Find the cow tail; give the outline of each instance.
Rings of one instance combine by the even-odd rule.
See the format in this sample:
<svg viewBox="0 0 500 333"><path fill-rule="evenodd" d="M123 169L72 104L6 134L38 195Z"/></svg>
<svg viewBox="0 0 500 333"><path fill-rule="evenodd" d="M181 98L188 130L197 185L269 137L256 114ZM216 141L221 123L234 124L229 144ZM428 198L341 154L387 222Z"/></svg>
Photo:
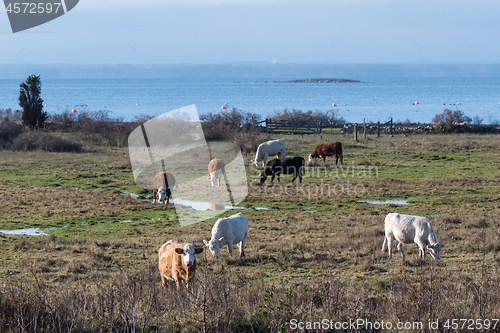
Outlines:
<svg viewBox="0 0 500 333"><path fill-rule="evenodd" d="M386 246L386 242L387 238L384 234L384 240L382 248L382 252L384 252Z"/></svg>

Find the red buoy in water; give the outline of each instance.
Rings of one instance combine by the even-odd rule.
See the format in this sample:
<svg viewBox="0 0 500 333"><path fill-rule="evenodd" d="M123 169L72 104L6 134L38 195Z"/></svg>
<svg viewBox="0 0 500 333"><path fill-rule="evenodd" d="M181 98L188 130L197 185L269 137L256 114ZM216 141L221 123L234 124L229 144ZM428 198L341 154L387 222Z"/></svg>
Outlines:
<svg viewBox="0 0 500 333"><path fill-rule="evenodd" d="M419 101L416 101L415 104L420 104Z"/></svg>
<svg viewBox="0 0 500 333"><path fill-rule="evenodd" d="M72 109L72 113L76 113L78 111L76 109Z"/></svg>
<svg viewBox="0 0 500 333"><path fill-rule="evenodd" d="M223 108L223 110L227 108L224 104L221 108L222 110Z"/></svg>
<svg viewBox="0 0 500 333"><path fill-rule="evenodd" d="M338 105L335 103L333 103L332 106L335 107Z"/></svg>

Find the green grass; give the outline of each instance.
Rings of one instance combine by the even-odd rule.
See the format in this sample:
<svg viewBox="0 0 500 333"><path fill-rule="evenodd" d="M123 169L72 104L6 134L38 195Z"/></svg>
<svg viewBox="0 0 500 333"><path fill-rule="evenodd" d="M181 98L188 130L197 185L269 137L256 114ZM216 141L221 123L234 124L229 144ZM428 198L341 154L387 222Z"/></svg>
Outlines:
<svg viewBox="0 0 500 333"><path fill-rule="evenodd" d="M408 261L403 262L397 252L391 261L380 251L384 235L383 220L388 212L397 212L429 217L440 241L446 244L439 267L446 272L456 272L469 279L474 279L483 267L482 255L489 270L499 263L500 240L498 235L500 204L500 140L494 135L426 135L370 137L367 141L354 142L350 136L324 134L283 136L287 141L287 156L308 156L320 142L342 141L344 150L344 166L336 166L332 158L309 165L302 183L291 183L291 176L283 176L280 183L267 180L265 186L257 186L260 169L249 161L255 154L245 156L250 193L241 206L248 208L240 211L249 219L250 227L245 258L230 257L224 248L219 262L208 255L205 264L216 273L224 267L233 273L266 286L278 284L286 288L305 281L316 281L334 273L354 288L376 297L388 297L389 280L402 273L417 276L422 269L417 258L417 245L405 245ZM38 277L49 285L86 278L91 279L99 272L108 280L119 275L128 267L157 264L157 249L168 239L190 242L202 247L202 239L209 239L214 218L186 227L180 227L172 205L155 205L142 198L134 199L121 194L127 192L145 195L150 193L135 185L128 160L127 149L101 149L80 154L0 151L0 199L3 203L0 219L0 229L51 228L49 237L11 236L0 234L0 257L4 264L0 269L2 281L14 281L22 276L21 262L35 260L40 270ZM360 202L364 200L385 200L407 198L409 205L376 205ZM442 278L454 285L458 283L452 274ZM230 210L220 216L228 216L240 210ZM251 207L266 207L270 210L256 210ZM287 185L289 194L282 192Z"/></svg>

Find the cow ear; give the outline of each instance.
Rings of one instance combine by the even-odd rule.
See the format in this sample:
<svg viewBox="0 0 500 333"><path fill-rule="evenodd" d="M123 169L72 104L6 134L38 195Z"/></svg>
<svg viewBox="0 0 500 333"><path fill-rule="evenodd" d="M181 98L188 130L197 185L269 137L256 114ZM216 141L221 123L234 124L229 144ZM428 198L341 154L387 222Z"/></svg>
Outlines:
<svg viewBox="0 0 500 333"><path fill-rule="evenodd" d="M203 240L203 243L206 244L204 245L208 247L209 246L209 242L205 240Z"/></svg>
<svg viewBox="0 0 500 333"><path fill-rule="evenodd" d="M196 248L195 250L195 254L197 254L202 253L204 249L202 248Z"/></svg>
<svg viewBox="0 0 500 333"><path fill-rule="evenodd" d="M181 248L175 248L175 252L179 254L183 254L184 250Z"/></svg>
<svg viewBox="0 0 500 333"><path fill-rule="evenodd" d="M222 237L218 239L218 242L222 242L224 238L225 237Z"/></svg>

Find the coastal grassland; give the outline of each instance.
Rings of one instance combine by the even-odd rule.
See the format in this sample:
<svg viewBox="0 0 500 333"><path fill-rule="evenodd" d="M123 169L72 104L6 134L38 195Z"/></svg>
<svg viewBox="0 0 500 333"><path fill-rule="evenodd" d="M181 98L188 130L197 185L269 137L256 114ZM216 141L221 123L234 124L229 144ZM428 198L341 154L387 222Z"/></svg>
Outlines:
<svg viewBox="0 0 500 333"><path fill-rule="evenodd" d="M230 256L224 248L219 261L207 253L199 255L198 281L191 292L162 289L157 270L157 250L166 240L173 239L201 246L209 236L214 219L180 228L173 205L154 205L143 196L148 193L134 184L126 149L103 149L75 154L30 152L16 153L0 151L0 198L2 202L0 229L49 228L49 236L20 236L0 234L0 274L3 285L0 309L13 311L28 320L38 313L40 322L60 322L65 329L73 321L80 331L132 331L132 326L145 331L178 332L215 331L278 332L289 319L317 320L324 318L343 320L362 318L389 321L424 321L439 318L496 318L500 317L499 256L500 164L498 135L435 135L387 136L354 142L349 135L287 135L287 156L308 156L320 142L342 141L344 150L344 166L335 166L331 157L308 166L302 183L290 184L291 176L283 176L280 183L257 186L260 169L250 163L251 155L245 156L250 193L241 205L246 209L226 211L222 217L241 211L249 219L250 225L245 257ZM447 244L440 261L432 260L429 253L424 261L419 261L417 245L405 245L406 262L397 251L391 260L381 250L384 234L384 217L389 211L426 216L431 220L440 242ZM368 204L363 200L408 199L408 205ZM0 321L3 331L13 317L3 316ZM124 192L140 194L136 200ZM31 304L23 312L18 304Z"/></svg>

